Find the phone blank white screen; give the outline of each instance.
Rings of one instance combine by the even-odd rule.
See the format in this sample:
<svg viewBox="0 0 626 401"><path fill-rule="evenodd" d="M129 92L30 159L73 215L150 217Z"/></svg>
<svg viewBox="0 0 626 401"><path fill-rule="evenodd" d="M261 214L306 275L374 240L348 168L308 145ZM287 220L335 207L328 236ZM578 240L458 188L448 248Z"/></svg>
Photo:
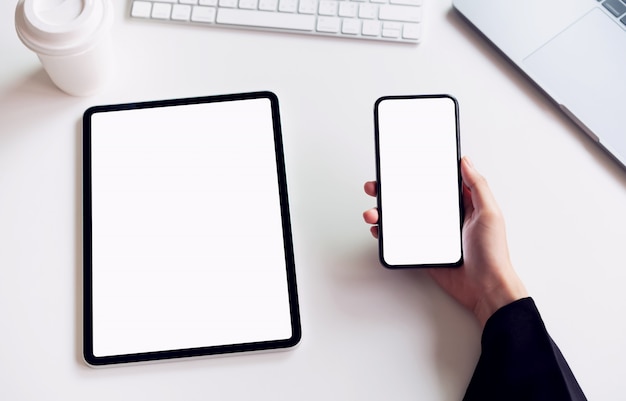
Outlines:
<svg viewBox="0 0 626 401"><path fill-rule="evenodd" d="M247 100L96 113L92 117L92 235L93 349L96 357L285 339L292 336L271 108L269 99Z"/></svg>
<svg viewBox="0 0 626 401"><path fill-rule="evenodd" d="M448 97L433 98L389 99L381 101L378 106L380 196L381 204L381 230L383 260L390 265L445 264L459 262L461 255L460 210L455 102Z"/></svg>

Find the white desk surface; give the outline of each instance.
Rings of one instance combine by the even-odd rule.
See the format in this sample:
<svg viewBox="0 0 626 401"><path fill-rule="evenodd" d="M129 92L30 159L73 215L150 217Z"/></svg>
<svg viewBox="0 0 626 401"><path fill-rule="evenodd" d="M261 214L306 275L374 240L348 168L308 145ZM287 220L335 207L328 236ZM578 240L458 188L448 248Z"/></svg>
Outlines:
<svg viewBox="0 0 626 401"><path fill-rule="evenodd" d="M114 40L117 47L117 77L104 93L88 98L71 97L54 88L34 54L21 45L14 31L14 1L0 2L0 219L0 400L80 399L225 400L460 400L480 353L480 330L473 318L437 288L423 271L386 271L377 261L376 246L360 214L375 203L362 192L363 181L374 178L373 103L380 95L450 93L460 101L462 149L488 179L506 217L513 262L538 305L548 328L591 401L619 399L626 391L623 375L626 356L625 315L626 173L593 144L536 89L451 10L450 1L425 0L424 42L416 46L241 30L205 28L129 20L127 0L115 0ZM253 91L273 90L280 98L304 339L297 348L286 352L199 359L100 369L88 368L82 361L82 247L81 120L83 111L91 105Z"/></svg>

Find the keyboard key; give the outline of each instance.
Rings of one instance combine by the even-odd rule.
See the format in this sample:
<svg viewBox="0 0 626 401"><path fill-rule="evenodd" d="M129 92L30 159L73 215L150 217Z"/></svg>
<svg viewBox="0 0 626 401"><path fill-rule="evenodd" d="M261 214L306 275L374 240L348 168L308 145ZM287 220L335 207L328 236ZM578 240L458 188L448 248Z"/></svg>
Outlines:
<svg viewBox="0 0 626 401"><path fill-rule="evenodd" d="M152 10L151 17L157 19L169 19L171 14L172 5L171 4L163 3L154 3Z"/></svg>
<svg viewBox="0 0 626 401"><path fill-rule="evenodd" d="M399 22L391 22L387 21L383 23L382 27L381 36L386 37L393 38L397 38L401 37L402 27L403 29L403 24Z"/></svg>
<svg viewBox="0 0 626 401"><path fill-rule="evenodd" d="M336 1L322 0L321 0L319 4L319 15L333 16L337 15L337 13L338 5Z"/></svg>
<svg viewBox="0 0 626 401"><path fill-rule="evenodd" d="M359 7L359 18L366 19L374 19L377 17L377 13L378 9L377 5L369 4L361 4Z"/></svg>
<svg viewBox="0 0 626 401"><path fill-rule="evenodd" d="M218 0L199 0L199 5L206 6L212 6L214 7L218 5Z"/></svg>
<svg viewBox="0 0 626 401"><path fill-rule="evenodd" d="M131 15L132 17L145 18L149 18L151 14L152 4L153 3L141 1L135 1L132 6Z"/></svg>
<svg viewBox="0 0 626 401"><path fill-rule="evenodd" d="M287 29L299 31L313 31L315 28L315 17L310 15L286 13L277 13L252 10L230 9L226 8L218 10L216 22L220 24L259 27L268 28Z"/></svg>
<svg viewBox="0 0 626 401"><path fill-rule="evenodd" d="M258 1L259 0L239 0L239 8L246 9L257 9Z"/></svg>
<svg viewBox="0 0 626 401"><path fill-rule="evenodd" d="M172 20L182 21L186 21L190 20L191 13L191 9L192 10L190 5L176 4L173 7L171 17Z"/></svg>
<svg viewBox="0 0 626 401"><path fill-rule="evenodd" d="M295 13L297 11L297 7L298 3L297 0L279 0L279 6L278 10L281 12Z"/></svg>
<svg viewBox="0 0 626 401"><path fill-rule="evenodd" d="M625 13L626 13L626 5L619 0L606 0L602 5L612 14L616 17L618 17Z"/></svg>
<svg viewBox="0 0 626 401"><path fill-rule="evenodd" d="M216 9L212 7L196 6L192 9L191 21L195 22L214 23L216 14Z"/></svg>
<svg viewBox="0 0 626 401"><path fill-rule="evenodd" d="M422 8L418 7L404 6L386 5L381 5L378 17L382 20L398 21L417 22L421 21Z"/></svg>
<svg viewBox="0 0 626 401"><path fill-rule="evenodd" d="M351 18L347 18L343 20L342 27L342 33L352 35L356 35L360 33L360 20Z"/></svg>
<svg viewBox="0 0 626 401"><path fill-rule="evenodd" d="M339 10L338 12L340 17L356 17L358 12L358 4L351 2L345 1L341 1L339 4Z"/></svg>
<svg viewBox="0 0 626 401"><path fill-rule="evenodd" d="M341 19L336 17L330 17L322 16L318 18L317 25L317 31L321 32L332 33L338 33L341 25Z"/></svg>
<svg viewBox="0 0 626 401"><path fill-rule="evenodd" d="M417 6L421 6L423 4L423 0L389 0L390 4L403 5Z"/></svg>
<svg viewBox="0 0 626 401"><path fill-rule="evenodd" d="M273 11L277 10L278 2L278 0L260 0L259 3L259 9L265 11Z"/></svg>
<svg viewBox="0 0 626 401"><path fill-rule="evenodd" d="M402 37L406 39L417 40L421 35L421 26L418 24L409 23L405 23L403 29L402 33Z"/></svg>
<svg viewBox="0 0 626 401"><path fill-rule="evenodd" d="M381 36L389 38L399 38L400 36L400 32L399 30L389 29L384 29L383 27L382 31Z"/></svg>
<svg viewBox="0 0 626 401"><path fill-rule="evenodd" d="M314 0L301 0L298 8L298 12L302 14L315 14L317 9L317 2Z"/></svg>
<svg viewBox="0 0 626 401"><path fill-rule="evenodd" d="M379 21L371 20L365 20L367 21L363 21L362 34L368 36L379 36L380 34L380 25L381 25Z"/></svg>

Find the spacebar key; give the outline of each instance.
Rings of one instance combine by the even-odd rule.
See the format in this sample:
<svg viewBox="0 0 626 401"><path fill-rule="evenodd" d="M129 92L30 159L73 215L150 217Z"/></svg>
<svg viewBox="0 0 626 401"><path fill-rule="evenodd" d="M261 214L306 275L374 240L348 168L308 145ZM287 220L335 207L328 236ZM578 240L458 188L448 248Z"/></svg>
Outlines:
<svg viewBox="0 0 626 401"><path fill-rule="evenodd" d="M223 8L218 10L216 23L221 24L249 26L307 31L312 31L315 26L315 16L311 15L283 13L248 10Z"/></svg>

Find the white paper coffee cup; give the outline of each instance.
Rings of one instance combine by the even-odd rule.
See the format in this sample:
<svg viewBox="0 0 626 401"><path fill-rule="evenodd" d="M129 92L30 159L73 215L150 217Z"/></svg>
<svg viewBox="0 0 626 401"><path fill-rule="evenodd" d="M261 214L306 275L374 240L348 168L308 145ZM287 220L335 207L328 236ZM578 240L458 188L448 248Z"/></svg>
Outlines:
<svg viewBox="0 0 626 401"><path fill-rule="evenodd" d="M15 21L17 34L23 43L37 54L44 68L51 79L59 88L69 94L77 96L88 96L96 93L108 83L113 72L113 53L111 41L112 9L109 0L19 0L16 10Z"/></svg>

